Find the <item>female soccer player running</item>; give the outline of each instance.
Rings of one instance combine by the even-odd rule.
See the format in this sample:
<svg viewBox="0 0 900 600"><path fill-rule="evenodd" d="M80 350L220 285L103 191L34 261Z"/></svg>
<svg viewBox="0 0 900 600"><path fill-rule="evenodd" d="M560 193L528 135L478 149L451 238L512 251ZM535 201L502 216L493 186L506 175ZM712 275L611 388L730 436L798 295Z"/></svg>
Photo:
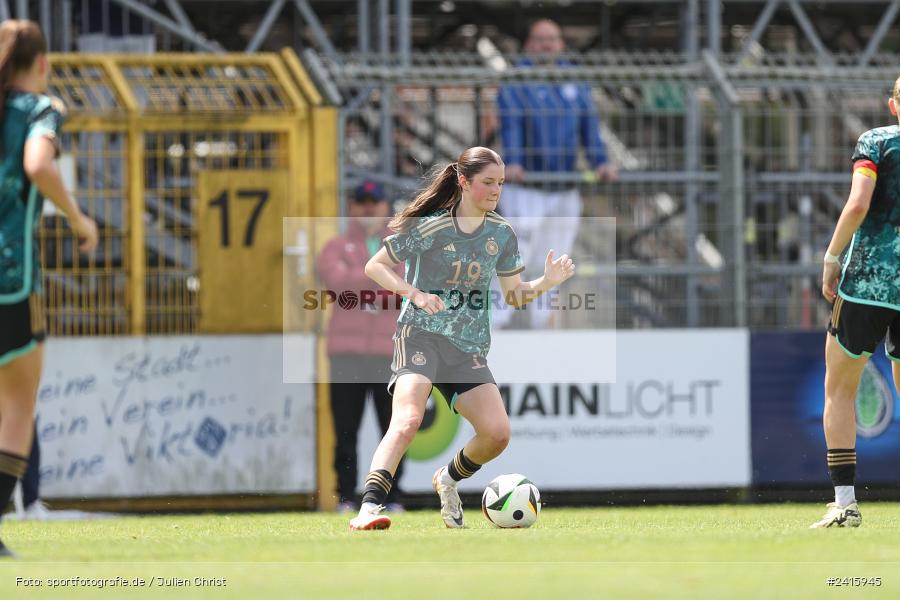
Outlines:
<svg viewBox="0 0 900 600"><path fill-rule="evenodd" d="M386 238L382 249L369 260L365 272L380 285L404 298L397 329L391 379L388 385L393 394L393 413L388 431L376 449L366 481L361 511L349 524L352 531L389 528L391 519L379 513L393 482L393 473L421 424L432 387L437 387L452 408L473 424L475 435L433 478L433 486L440 498L442 519L448 528L464 527L463 511L457 488L458 481L471 476L506 448L510 435L509 419L486 359L490 344L490 281L497 273L506 302L519 307L572 277L575 267L567 254L555 259L553 249L547 255L543 277L524 283L519 276L523 269L513 228L496 211L504 179L504 162L493 150L475 146L462 153L457 161L436 172L425 190L390 224L397 233ZM392 270L400 261L407 261L405 281Z"/></svg>
<svg viewBox="0 0 900 600"><path fill-rule="evenodd" d="M8 20L0 23L0 110L2 114L2 148L0 152L0 508L7 506L17 480L24 473L32 441L36 397L41 371L45 331L40 266L35 237L45 196L55 203L67 217L81 242L80 250L88 253L96 247L98 235L95 223L83 214L68 193L54 164L58 151L58 137L63 118L62 104L42 94L47 89L49 70L46 43L38 25L26 20ZM0 556L10 556L11 552L0 541Z"/></svg>
<svg viewBox="0 0 900 600"><path fill-rule="evenodd" d="M900 390L900 234L900 164L896 161L900 148L900 127L894 125L868 130L859 139L853 155L853 174L850 194L825 255L822 290L824 296L833 306L826 346L825 404L823 421L827 451L827 464L835 490L835 502L828 504L826 515L810 527L859 527L861 516L855 496L856 440L855 399L864 367L879 341L887 335L884 351L891 360L895 386ZM897 117L900 104L900 79L897 79L888 103L891 114ZM850 244L850 248L843 263L843 272L838 258Z"/></svg>

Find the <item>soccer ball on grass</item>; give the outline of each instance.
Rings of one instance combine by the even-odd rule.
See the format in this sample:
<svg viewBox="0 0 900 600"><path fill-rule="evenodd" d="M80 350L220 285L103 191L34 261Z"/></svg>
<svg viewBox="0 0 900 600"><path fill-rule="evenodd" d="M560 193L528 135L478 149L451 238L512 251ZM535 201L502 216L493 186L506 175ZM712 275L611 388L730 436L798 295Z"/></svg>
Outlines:
<svg viewBox="0 0 900 600"><path fill-rule="evenodd" d="M506 474L495 478L486 488L482 497L482 509L487 520L497 527L504 528L527 528L535 523L541 510L540 494L535 485L524 476L520 474Z"/></svg>

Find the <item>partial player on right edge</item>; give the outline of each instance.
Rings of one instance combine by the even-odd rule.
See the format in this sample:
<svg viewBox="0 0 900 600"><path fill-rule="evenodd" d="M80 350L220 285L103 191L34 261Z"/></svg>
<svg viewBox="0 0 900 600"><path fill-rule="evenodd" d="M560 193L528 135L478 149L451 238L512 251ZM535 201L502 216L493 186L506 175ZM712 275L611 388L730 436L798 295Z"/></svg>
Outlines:
<svg viewBox="0 0 900 600"><path fill-rule="evenodd" d="M833 306L826 344L825 402L823 420L827 451L827 464L835 490L835 501L828 504L827 513L810 528L839 527L858 527L862 521L855 494L856 444L855 398L866 363L886 333L885 352L891 361L895 386L900 390L900 256L900 167L896 158L900 152L900 125L870 129L860 137L853 155L853 174L850 194L825 255L822 293ZM888 104L891 115L898 116L897 108L900 103L900 78L895 83ZM842 265L838 257L846 251L849 243L849 249Z"/></svg>

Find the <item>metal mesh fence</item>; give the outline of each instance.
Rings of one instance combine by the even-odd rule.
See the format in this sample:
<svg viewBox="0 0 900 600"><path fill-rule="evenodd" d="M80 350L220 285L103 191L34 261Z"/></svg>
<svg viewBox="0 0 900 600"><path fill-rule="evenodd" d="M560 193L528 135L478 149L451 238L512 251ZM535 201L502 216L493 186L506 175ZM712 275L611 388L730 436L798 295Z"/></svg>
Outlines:
<svg viewBox="0 0 900 600"><path fill-rule="evenodd" d="M77 171L79 184L74 194L79 204L99 222L100 241L96 252L89 257L79 256L77 242L64 218L47 205L39 238L45 270L45 291L48 302L48 324L50 335L109 335L129 332L126 306L127 234L127 205L124 188L125 178L121 144L125 132L82 132L62 135L61 146L68 157L65 168Z"/></svg>
<svg viewBox="0 0 900 600"><path fill-rule="evenodd" d="M290 108L291 101L270 65L264 64L244 64L233 59L208 58L205 64L198 63L190 54L171 56L168 61L151 64L145 62L123 63L122 74L133 90L142 110L150 113L197 112L263 113L280 112Z"/></svg>
<svg viewBox="0 0 900 600"><path fill-rule="evenodd" d="M311 119L298 88L296 56L289 53L283 59L273 55L181 55L147 56L53 55L50 92L63 100L70 112L62 138L60 166L68 187L84 211L98 220L101 244L91 257L81 256L65 219L49 208L39 237L45 265L49 328L51 335L178 334L198 332L200 321L200 269L228 270L223 261L198 256L198 211L201 203L213 200L198 197L198 176L205 172L257 173L261 171L290 171L295 190L276 210L309 210L311 173L300 173L298 167L311 157ZM212 325L228 332L228 323Z"/></svg>
<svg viewBox="0 0 900 600"><path fill-rule="evenodd" d="M211 200L195 198L196 175L199 170L275 169L288 167L288 145L284 135L273 132L170 131L146 134L144 159L147 263L147 333L194 332L198 323L199 267L197 257L197 229L194 219L196 202Z"/></svg>
<svg viewBox="0 0 900 600"><path fill-rule="evenodd" d="M393 187L397 199L409 198L430 166L451 161L468 146L485 145L496 149L510 162L502 127L512 111L521 110L524 120L554 128L566 111L577 120L583 107L565 103L567 87L586 85L600 119L599 132L620 175L615 183L597 182L582 138L572 147L532 145L524 148L525 161L543 156L563 167L531 169L525 185L548 190L577 189L584 200L584 216L609 216L617 219L617 327L729 326L817 328L826 323L829 307L820 297L820 261L850 186L849 160L859 134L892 121L884 105L895 75L886 57L875 55L868 66L857 65L858 57L837 55L830 66L811 55L767 55L762 60L652 53L598 53L563 56L555 67L523 66L520 58L469 54L414 53L404 65L398 56L344 54L336 61L322 60L322 67L347 101L343 112L344 188L373 177ZM550 99L524 101L525 110L498 102L504 87L523 86Z"/></svg>
<svg viewBox="0 0 900 600"><path fill-rule="evenodd" d="M48 330L51 335L109 335L129 333L127 274L130 260L127 239L129 233L126 160L127 130L112 120L84 128L67 128L59 140L62 154L60 169L80 207L97 219L100 237L97 250L90 258L79 254L77 244L65 219L48 203L45 208L39 240L44 267ZM74 60L61 57L53 62L49 93L62 98L76 122L80 119L91 120L102 114L122 114L124 108L103 61L90 59Z"/></svg>
<svg viewBox="0 0 900 600"><path fill-rule="evenodd" d="M699 70L674 54L633 55L614 53L565 56L566 68L516 68L513 61L500 70L473 56L413 55L411 65L403 68L375 57L343 56L343 64L325 63L343 92L351 101L343 112L345 187L349 188L365 177L384 180L401 200L409 198L430 166L453 161L466 147L482 145L496 149L509 164L514 154L508 146L510 121L520 122L526 140L552 139L538 146L524 142L517 157L526 167L525 187L550 193L576 189L582 199L584 217L611 217L617 219L617 327L722 325L730 321L720 270L727 267L716 245L722 241L719 196L717 125L719 116L710 84L701 80ZM622 170L616 183L598 182L586 143L588 119L596 108L599 130L611 162ZM560 136L527 129L567 127L574 122L576 146L559 145ZM541 95L553 96L550 100L532 98ZM582 264L589 272L596 265Z"/></svg>

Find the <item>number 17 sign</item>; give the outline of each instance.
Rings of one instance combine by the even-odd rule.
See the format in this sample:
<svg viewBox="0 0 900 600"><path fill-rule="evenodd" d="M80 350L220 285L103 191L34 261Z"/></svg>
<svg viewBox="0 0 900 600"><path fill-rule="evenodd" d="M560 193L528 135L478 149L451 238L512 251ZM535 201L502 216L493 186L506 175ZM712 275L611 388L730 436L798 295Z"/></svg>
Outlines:
<svg viewBox="0 0 900 600"><path fill-rule="evenodd" d="M197 219L200 289L200 331L208 333L257 333L282 331L282 218L286 214L289 176L285 170L199 171L197 179Z"/></svg>

